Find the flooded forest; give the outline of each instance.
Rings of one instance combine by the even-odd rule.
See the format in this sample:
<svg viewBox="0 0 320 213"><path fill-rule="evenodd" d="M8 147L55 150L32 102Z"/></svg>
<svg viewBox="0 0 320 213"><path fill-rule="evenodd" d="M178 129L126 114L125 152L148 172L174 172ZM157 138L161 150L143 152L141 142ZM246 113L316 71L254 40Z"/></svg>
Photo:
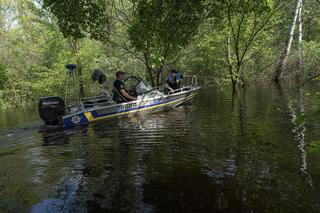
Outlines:
<svg viewBox="0 0 320 213"><path fill-rule="evenodd" d="M0 0L0 212L186 212L320 212L320 0L314 0L112 0ZM108 94L115 89L115 81L120 74L133 77L152 89L131 98L131 104L102 102L116 107L115 116L92 99L104 91ZM48 125L39 114L41 97L59 97L67 104L68 79L72 74L75 78L71 101L78 101L84 116L78 116L78 110L71 104L64 107L63 125ZM187 82L187 76L192 76L192 87L170 88L170 76L174 73L174 79L181 75L182 85ZM104 73L104 85L94 82L92 73L98 70ZM159 98L148 105L143 96L152 94L156 89ZM96 122L65 129L68 115L70 122L82 124L83 120ZM131 115L130 110L141 111L152 107L151 113L138 113ZM177 96L189 91L195 92L188 96ZM152 110L161 105L163 110ZM161 91L166 86L170 92ZM110 119L102 121L101 115Z"/></svg>

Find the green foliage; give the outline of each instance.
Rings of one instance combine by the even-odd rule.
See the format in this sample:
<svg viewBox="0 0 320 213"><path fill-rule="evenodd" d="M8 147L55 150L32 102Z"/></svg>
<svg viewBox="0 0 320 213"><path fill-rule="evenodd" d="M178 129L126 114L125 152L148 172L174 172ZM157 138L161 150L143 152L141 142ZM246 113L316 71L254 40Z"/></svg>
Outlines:
<svg viewBox="0 0 320 213"><path fill-rule="evenodd" d="M81 38L85 37L88 32L92 38L102 40L108 38L109 32L109 26L110 22L108 14L107 3L103 0L93 0L89 1L85 0L43 0L44 7L51 11L57 18L58 25L61 31L65 37Z"/></svg>
<svg viewBox="0 0 320 213"><path fill-rule="evenodd" d="M0 65L0 90L5 88L5 85L8 79L8 78L5 67L1 64Z"/></svg>
<svg viewBox="0 0 320 213"><path fill-rule="evenodd" d="M241 75L243 79L253 79L256 75L260 75L270 61L274 60L274 56L271 45L273 37L269 37L273 31L272 26L275 18L273 14L275 4L271 1L224 1L221 8L218 4L219 11L218 18L210 18L201 26L200 31L187 50L184 51L185 56L180 58L179 65L191 70L199 75L208 75L216 79L220 79L224 81L231 81L231 76L236 82Z"/></svg>
<svg viewBox="0 0 320 213"><path fill-rule="evenodd" d="M174 0L156 0L152 1L144 0L136 0L132 2L135 6L135 10L133 16L133 22L129 29L129 32L131 43L136 50L142 53L146 53L150 58L150 63L153 67L157 67L163 64L164 61L168 58L174 58L179 51L180 50L187 45L196 34L199 26L203 19L204 13L204 0L197 0L199 1L191 0L182 1Z"/></svg>
<svg viewBox="0 0 320 213"><path fill-rule="evenodd" d="M54 25L47 19L37 16L36 10L41 11L35 7L31 7L31 1L25 1L11 9L20 15L16 17L17 26L5 32L2 37L0 58L5 67L5 72L0 72L7 77L0 79L6 84L0 94L3 102L13 105L20 105L27 102L32 101L43 95L48 94L53 91L57 91L59 87L48 84L48 81L57 83L58 78L52 71L55 65L58 61L59 56L64 50L64 43L62 35Z"/></svg>
<svg viewBox="0 0 320 213"><path fill-rule="evenodd" d="M304 25L304 31L303 40L307 41L307 42L311 41L315 41L320 42L320 18L319 20L320 14L320 2L317 0L311 0L309 1L304 1L304 9L303 13Z"/></svg>
<svg viewBox="0 0 320 213"><path fill-rule="evenodd" d="M309 145L308 153L309 152L311 154L316 155L320 155L320 141L312 141Z"/></svg>
<svg viewBox="0 0 320 213"><path fill-rule="evenodd" d="M233 78L241 77L240 81L258 80L268 78L273 72L273 66L284 46L292 16L295 2L270 0L248 1L239 0L225 1L189 0L185 1L171 0L124 0L62 1L44 0L43 2L28 0L0 0L0 106L8 104L16 105L35 101L41 96L62 95L64 91L65 64L81 62L85 90L94 92L90 87L92 83L90 77L91 71L98 67L107 73L107 78L111 83L117 70L122 69L131 75L158 78L160 68L173 65L186 73L197 74L207 81L230 83ZM319 71L320 5L314 0L303 3L303 62L302 66L304 73L308 77L318 75ZM297 55L297 42L294 42L289 60L290 72L294 73ZM77 51L72 51L69 38L76 40L78 47ZM153 71L151 77L145 73L146 67ZM228 62L228 52L230 57L230 62Z"/></svg>
<svg viewBox="0 0 320 213"><path fill-rule="evenodd" d="M307 42L304 42L303 45L304 63L304 69L308 76L312 76L317 75L320 71L320 66L319 68L320 62L320 43L315 41L311 41Z"/></svg>
<svg viewBox="0 0 320 213"><path fill-rule="evenodd" d="M214 33L216 29L210 29L211 24L206 24L201 26L198 34L193 41L193 43L183 50L181 56L178 61L178 67L179 67L186 72L191 73L197 74L199 76L209 76L216 79L222 79L226 77L226 73L224 71L226 67L225 58L223 57L225 53L223 48L220 47L224 44L225 38L223 34L218 34Z"/></svg>
<svg viewBox="0 0 320 213"><path fill-rule="evenodd" d="M273 9L270 1L264 0L259 1L236 1L226 2L226 14L225 19L226 27L225 31L226 33L226 59L229 70L229 74L234 86L238 80L244 80L244 66L251 60L253 55L262 50L252 51L253 47L258 44L260 46L265 47L263 33L274 14L272 11Z"/></svg>

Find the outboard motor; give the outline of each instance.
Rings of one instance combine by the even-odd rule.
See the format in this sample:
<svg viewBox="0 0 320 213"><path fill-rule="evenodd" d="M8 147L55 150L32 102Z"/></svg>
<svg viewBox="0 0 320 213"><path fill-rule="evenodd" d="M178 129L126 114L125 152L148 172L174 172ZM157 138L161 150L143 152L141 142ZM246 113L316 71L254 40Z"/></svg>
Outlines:
<svg viewBox="0 0 320 213"><path fill-rule="evenodd" d="M98 81L99 84L103 84L106 80L106 76L102 71L98 69L94 69L92 73L91 78L93 81Z"/></svg>
<svg viewBox="0 0 320 213"><path fill-rule="evenodd" d="M61 118L65 113L65 105L64 101L61 97L53 96L52 97L48 97L42 98L39 100L39 107L38 105L39 114L42 120L48 125L57 125L61 122Z"/></svg>

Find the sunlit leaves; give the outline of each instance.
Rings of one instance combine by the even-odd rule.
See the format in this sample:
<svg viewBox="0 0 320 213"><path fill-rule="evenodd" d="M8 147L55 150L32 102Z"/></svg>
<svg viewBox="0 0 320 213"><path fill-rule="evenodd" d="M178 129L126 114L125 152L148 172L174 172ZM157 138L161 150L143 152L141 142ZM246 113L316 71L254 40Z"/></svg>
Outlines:
<svg viewBox="0 0 320 213"><path fill-rule="evenodd" d="M0 37L1 35L1 31L6 31L13 27L14 24L16 20L17 12L14 8L18 5L18 1L10 0L0 0Z"/></svg>
<svg viewBox="0 0 320 213"><path fill-rule="evenodd" d="M320 142L319 140L317 141L312 141L309 145L308 151L310 154L319 155L320 157Z"/></svg>
<svg viewBox="0 0 320 213"><path fill-rule="evenodd" d="M3 90L8 79L7 74L5 67L1 64L0 65L0 91L2 88Z"/></svg>
<svg viewBox="0 0 320 213"><path fill-rule="evenodd" d="M89 34L93 38L100 40L103 40L107 38L109 34L110 21L107 8L107 3L103 0L93 0L89 1L85 0L44 0L44 7L48 9L57 17L57 21L59 26L65 37L82 38Z"/></svg>

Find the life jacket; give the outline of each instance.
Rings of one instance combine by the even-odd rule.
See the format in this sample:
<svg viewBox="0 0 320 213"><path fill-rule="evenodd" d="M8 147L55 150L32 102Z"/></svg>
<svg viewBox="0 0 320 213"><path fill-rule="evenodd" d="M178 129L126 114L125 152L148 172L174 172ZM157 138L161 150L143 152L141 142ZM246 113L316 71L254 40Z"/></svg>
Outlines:
<svg viewBox="0 0 320 213"><path fill-rule="evenodd" d="M170 73L167 78L167 79L170 83L174 84L179 82L181 78L181 74L180 73L176 73L176 81L174 78Z"/></svg>

